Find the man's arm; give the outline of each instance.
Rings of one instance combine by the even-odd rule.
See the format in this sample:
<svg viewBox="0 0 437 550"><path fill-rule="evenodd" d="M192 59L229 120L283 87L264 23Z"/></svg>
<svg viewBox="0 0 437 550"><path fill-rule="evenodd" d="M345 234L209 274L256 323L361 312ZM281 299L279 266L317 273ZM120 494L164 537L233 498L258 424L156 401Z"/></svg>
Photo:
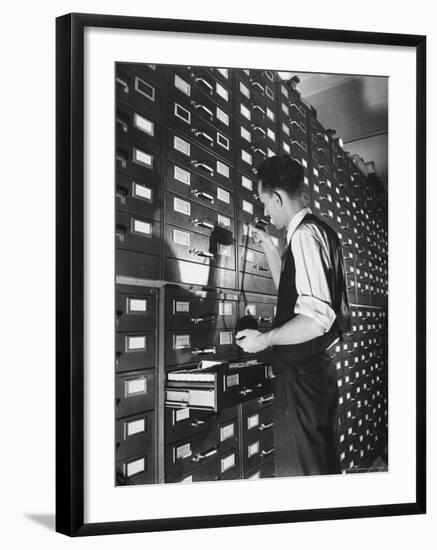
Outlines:
<svg viewBox="0 0 437 550"><path fill-rule="evenodd" d="M257 353L271 346L282 345L297 344L302 343L320 336L325 332L324 328L313 318L298 313L298 315L281 326L265 333L250 329L246 329L237 333L236 336L237 344L245 351L251 353Z"/></svg>
<svg viewBox="0 0 437 550"><path fill-rule="evenodd" d="M281 258L278 249L273 242L269 234L251 225L252 233L255 244L260 245L266 257L271 275L276 288L278 290L281 270Z"/></svg>

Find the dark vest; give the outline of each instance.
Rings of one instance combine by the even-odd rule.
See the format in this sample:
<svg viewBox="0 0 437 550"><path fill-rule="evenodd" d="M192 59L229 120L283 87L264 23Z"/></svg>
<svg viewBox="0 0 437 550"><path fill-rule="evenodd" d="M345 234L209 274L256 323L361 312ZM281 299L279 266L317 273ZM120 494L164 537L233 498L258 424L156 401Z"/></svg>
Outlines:
<svg viewBox="0 0 437 550"><path fill-rule="evenodd" d="M331 306L337 316L330 329L319 337L300 344L273 346L273 356L287 361L298 361L325 350L338 337L342 340L342 332L350 330L351 318L346 283L345 268L339 239L336 232L327 224L314 215L307 213L299 225L315 224L322 232L326 234L329 248L330 268L326 272L327 279L331 296ZM298 296L295 279L296 273L295 263L290 244L286 248L283 255L278 292L277 309L273 327L279 327L296 316L295 307Z"/></svg>

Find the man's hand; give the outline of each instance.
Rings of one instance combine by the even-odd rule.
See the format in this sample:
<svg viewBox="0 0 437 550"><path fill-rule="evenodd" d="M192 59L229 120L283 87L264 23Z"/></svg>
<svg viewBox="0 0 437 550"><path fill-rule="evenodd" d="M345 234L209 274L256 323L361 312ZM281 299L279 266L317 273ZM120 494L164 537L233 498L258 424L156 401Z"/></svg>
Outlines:
<svg viewBox="0 0 437 550"><path fill-rule="evenodd" d="M252 234L252 238L255 245L260 246L264 249L274 246L271 236L265 231L251 224L249 226L251 230Z"/></svg>
<svg viewBox="0 0 437 550"><path fill-rule="evenodd" d="M241 347L245 352L252 353L257 353L265 349L270 346L267 342L267 338L266 333L261 333L260 331L252 329L245 329L238 332L235 336L236 341L237 345Z"/></svg>

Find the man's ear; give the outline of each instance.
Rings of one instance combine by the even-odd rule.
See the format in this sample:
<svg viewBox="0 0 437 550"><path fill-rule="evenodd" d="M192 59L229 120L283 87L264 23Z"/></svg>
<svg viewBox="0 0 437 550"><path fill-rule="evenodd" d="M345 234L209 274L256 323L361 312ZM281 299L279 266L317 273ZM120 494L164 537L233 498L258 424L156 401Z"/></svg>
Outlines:
<svg viewBox="0 0 437 550"><path fill-rule="evenodd" d="M275 191L274 192L275 196L276 194L276 200L277 200L279 205L282 206L283 204L283 199L280 193Z"/></svg>

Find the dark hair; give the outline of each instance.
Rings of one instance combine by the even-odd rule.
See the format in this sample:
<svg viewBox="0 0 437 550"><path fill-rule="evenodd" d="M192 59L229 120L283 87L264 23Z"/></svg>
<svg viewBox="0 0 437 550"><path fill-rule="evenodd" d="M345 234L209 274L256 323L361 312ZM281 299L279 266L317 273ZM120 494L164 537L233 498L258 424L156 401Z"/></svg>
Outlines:
<svg viewBox="0 0 437 550"><path fill-rule="evenodd" d="M269 157L257 168L257 177L260 179L263 190L272 192L276 189L283 189L292 198L299 196L302 192L303 188L304 171L303 166L298 162L286 154Z"/></svg>

